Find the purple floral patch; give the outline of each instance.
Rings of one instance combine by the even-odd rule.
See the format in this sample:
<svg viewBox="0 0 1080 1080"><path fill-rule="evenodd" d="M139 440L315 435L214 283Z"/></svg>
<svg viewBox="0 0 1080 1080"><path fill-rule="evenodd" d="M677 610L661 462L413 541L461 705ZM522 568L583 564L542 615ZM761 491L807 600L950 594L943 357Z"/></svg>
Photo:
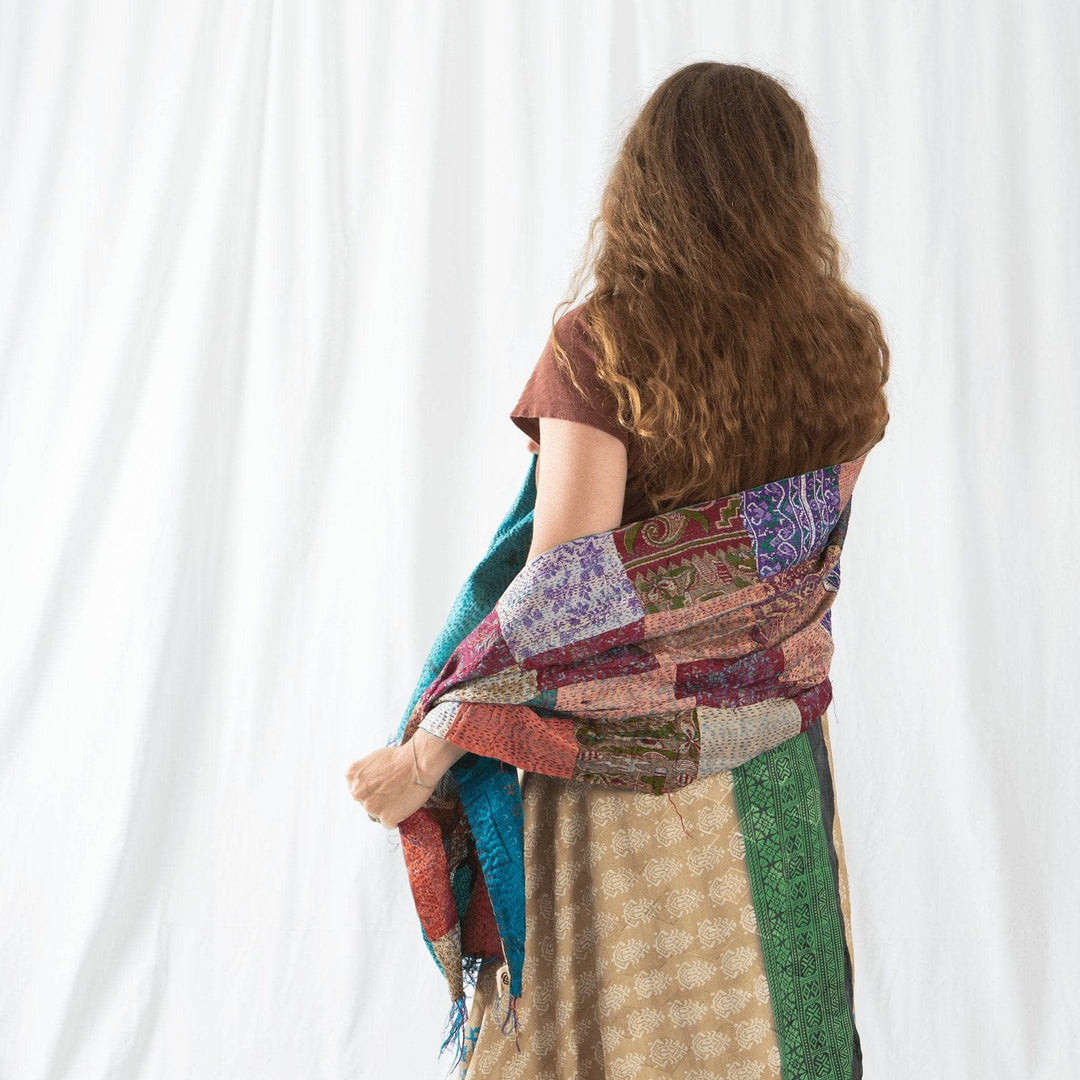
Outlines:
<svg viewBox="0 0 1080 1080"><path fill-rule="evenodd" d="M517 662L550 650L570 645L577 641L626 626L643 618L645 611L616 551L611 533L605 532L573 539L542 553L525 565L500 598L496 606L502 634Z"/></svg>
<svg viewBox="0 0 1080 1080"><path fill-rule="evenodd" d="M765 484L743 492L742 514L744 525L752 540L760 579L766 578L822 551L839 517L840 507L839 466L831 466Z"/></svg>

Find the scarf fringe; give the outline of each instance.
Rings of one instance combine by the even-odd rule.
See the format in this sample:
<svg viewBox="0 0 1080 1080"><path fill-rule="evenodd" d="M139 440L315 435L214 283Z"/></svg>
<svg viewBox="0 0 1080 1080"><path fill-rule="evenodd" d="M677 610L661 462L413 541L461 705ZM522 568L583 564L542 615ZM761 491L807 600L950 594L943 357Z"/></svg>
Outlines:
<svg viewBox="0 0 1080 1080"><path fill-rule="evenodd" d="M464 994L453 1001L444 1025L444 1038L440 1046L439 1057L443 1055L450 1044L454 1042L454 1057L451 1063L450 1072L465 1064L466 1025L469 1016ZM463 984L474 990L480 969L486 961L484 957L467 955L462 958L462 968ZM488 962L495 958L485 958Z"/></svg>
<svg viewBox="0 0 1080 1080"><path fill-rule="evenodd" d="M510 1030L514 1033L516 1050L519 1054L521 1050L519 1038L519 1028L517 1011L516 1006L519 999L520 995L509 996L506 1019L500 1024L500 1031L506 1036L510 1033L505 1026L508 1021L512 1021L512 1026Z"/></svg>
<svg viewBox="0 0 1080 1080"><path fill-rule="evenodd" d="M454 1043L454 1056L447 1076L465 1062L465 1027L468 1014L464 994L453 1001L444 1026L445 1037L440 1045L439 1056L440 1058L451 1043Z"/></svg>
<svg viewBox="0 0 1080 1080"><path fill-rule="evenodd" d="M505 1014L501 1011L499 1003L502 997L502 993L497 994L492 1004L493 1015L499 1023L500 1031L505 1035L514 1034L516 1050L520 1053L521 1049L519 1038L519 1020L517 1012L517 1004L521 995L509 994L508 989L509 975L508 970L505 966L499 973L500 991L507 992L507 1004Z"/></svg>

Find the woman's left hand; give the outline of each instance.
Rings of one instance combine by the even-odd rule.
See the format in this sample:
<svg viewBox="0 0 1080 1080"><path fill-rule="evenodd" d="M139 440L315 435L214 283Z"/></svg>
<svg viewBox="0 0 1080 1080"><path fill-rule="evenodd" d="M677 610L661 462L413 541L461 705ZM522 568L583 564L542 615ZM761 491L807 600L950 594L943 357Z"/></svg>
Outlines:
<svg viewBox="0 0 1080 1080"><path fill-rule="evenodd" d="M435 785L422 787L414 781L413 748L407 743L378 749L353 763L347 771L346 776L353 798L362 804L367 812L387 828L392 829L426 803L430 797ZM427 777L435 781L439 777Z"/></svg>

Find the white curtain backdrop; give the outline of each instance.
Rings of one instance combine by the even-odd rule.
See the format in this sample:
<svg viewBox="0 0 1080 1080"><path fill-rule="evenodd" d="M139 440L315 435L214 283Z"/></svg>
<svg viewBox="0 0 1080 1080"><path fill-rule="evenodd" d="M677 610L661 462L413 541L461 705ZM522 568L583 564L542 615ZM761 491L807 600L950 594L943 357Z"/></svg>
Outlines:
<svg viewBox="0 0 1080 1080"><path fill-rule="evenodd" d="M544 344L553 308L564 297L622 131L656 84L676 67L701 58L752 63L786 80L808 109L852 283L879 308L892 349L891 425L859 480L835 618L833 733L837 794L851 876L856 1014L868 1079L1058 1080L1078 1075L1077 753L1080 205L1080 17L1076 3L537 2L0 0L0 1080L336 1080L444 1077L449 1058L436 1056L450 997L421 937L396 833L371 823L349 794L344 769L384 742L403 712L429 645L529 466L524 437L507 417Z"/></svg>

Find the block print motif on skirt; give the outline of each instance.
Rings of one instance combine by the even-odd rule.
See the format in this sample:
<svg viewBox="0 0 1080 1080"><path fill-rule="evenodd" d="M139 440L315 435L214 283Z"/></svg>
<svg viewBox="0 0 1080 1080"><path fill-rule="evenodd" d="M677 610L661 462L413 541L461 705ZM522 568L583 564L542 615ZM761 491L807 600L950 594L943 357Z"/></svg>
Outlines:
<svg viewBox="0 0 1080 1080"><path fill-rule="evenodd" d="M763 1080L781 1077L781 1058L730 770L712 775L664 797L525 772L522 788L526 868L526 951L517 1037L501 1033L507 989L506 965L491 961L480 971L466 1024L466 1059L458 1076L464 1080L490 1077L499 1080L653 1080ZM838 858L838 889L849 956L851 948L847 880L838 815L834 813L832 839Z"/></svg>

